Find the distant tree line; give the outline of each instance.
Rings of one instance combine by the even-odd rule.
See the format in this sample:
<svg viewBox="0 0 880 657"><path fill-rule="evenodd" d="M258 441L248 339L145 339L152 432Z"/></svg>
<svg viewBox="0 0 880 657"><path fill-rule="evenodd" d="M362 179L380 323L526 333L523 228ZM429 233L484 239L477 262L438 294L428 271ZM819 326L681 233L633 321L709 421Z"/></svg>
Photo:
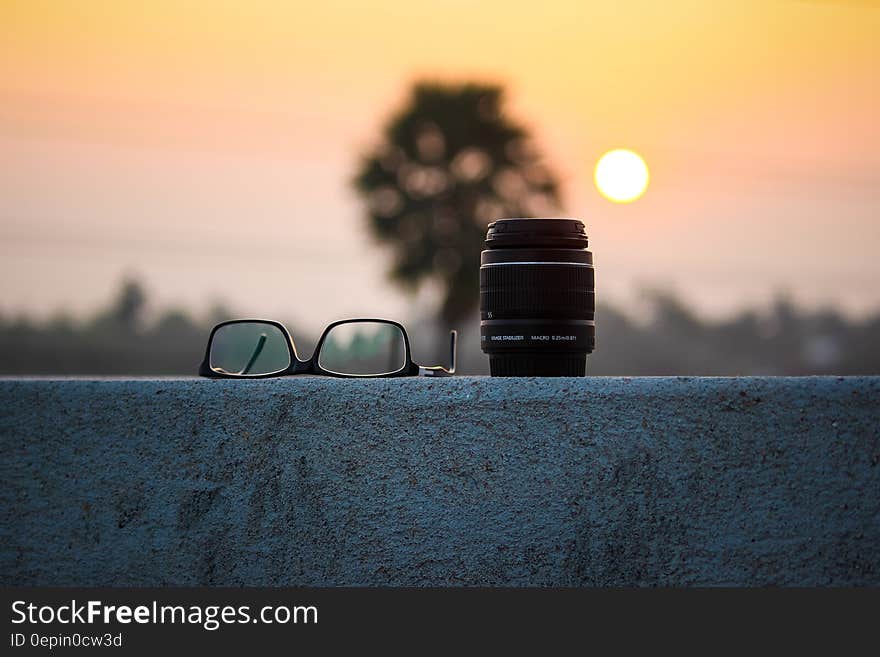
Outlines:
<svg viewBox="0 0 880 657"><path fill-rule="evenodd" d="M101 375L130 374L134 375L193 374L202 358L209 329L215 323L229 318L230 313L220 307L213 309L208 317L197 319L180 310L167 310L151 323L145 319L146 295L138 281L128 280L123 283L116 297L109 306L87 320L78 322L63 314L41 323L24 318L0 318L0 374L96 374Z"/></svg>
<svg viewBox="0 0 880 657"><path fill-rule="evenodd" d="M864 320L854 321L832 309L809 311L800 308L781 295L769 310L746 310L728 319L716 321L704 321L672 294L654 291L650 296L652 309L650 320L645 323L636 322L619 310L606 306L597 309L597 349L591 361L590 371L595 374L668 375L847 375L880 373L880 310Z"/></svg>
<svg viewBox="0 0 880 657"><path fill-rule="evenodd" d="M746 311L724 321L703 321L670 293L656 292L650 295L652 312L649 320L639 321L609 304L597 308L598 346L587 367L590 375L747 375L880 374L880 311L865 320L853 321L833 310L806 311L781 297L768 311ZM0 317L0 374L105 375L193 375L202 357L210 329L215 323L235 316L229 310L219 306L200 319L180 310L167 310L150 323L145 317L147 298L140 283L126 280L109 306L83 322L61 317L39 323L25 318ZM463 373L486 374L486 359L479 349L477 315L461 320L460 365ZM290 324L299 345L315 344L313 339ZM427 325L411 331L417 340L427 335ZM438 362L445 362L446 354L438 354Z"/></svg>

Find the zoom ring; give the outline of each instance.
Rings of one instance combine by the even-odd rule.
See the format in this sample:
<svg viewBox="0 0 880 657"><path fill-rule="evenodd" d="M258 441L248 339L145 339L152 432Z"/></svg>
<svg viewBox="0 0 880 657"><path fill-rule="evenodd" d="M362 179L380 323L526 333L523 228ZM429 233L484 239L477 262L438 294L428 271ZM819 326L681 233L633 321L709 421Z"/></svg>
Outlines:
<svg viewBox="0 0 880 657"><path fill-rule="evenodd" d="M594 290L594 268L567 264L517 264L511 263L500 266L483 266L480 270L480 310L482 319L506 319L529 318L578 319L593 320L595 303Z"/></svg>

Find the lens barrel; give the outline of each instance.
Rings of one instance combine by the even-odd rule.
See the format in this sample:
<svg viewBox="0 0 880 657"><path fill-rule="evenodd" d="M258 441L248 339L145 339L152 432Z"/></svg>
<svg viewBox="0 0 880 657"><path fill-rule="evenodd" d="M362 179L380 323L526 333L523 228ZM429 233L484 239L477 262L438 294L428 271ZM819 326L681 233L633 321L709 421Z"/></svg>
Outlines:
<svg viewBox="0 0 880 657"><path fill-rule="evenodd" d="M502 219L489 224L486 240L487 249L481 253L480 282L481 348L489 356L491 376L585 376L587 356L595 348L595 283L592 253L587 250L588 242L583 222L576 219Z"/></svg>

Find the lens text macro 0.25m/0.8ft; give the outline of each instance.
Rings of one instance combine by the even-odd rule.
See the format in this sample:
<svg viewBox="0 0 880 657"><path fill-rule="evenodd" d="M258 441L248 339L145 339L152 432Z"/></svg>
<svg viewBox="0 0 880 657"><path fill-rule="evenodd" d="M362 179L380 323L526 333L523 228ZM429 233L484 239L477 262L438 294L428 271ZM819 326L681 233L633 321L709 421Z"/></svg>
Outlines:
<svg viewBox="0 0 880 657"><path fill-rule="evenodd" d="M543 219L502 219L489 224L486 240L487 249L481 253L480 282L481 348L489 356L491 376L585 376L586 358L595 348L595 285L592 253L587 250L588 242L583 222L576 219Z"/></svg>

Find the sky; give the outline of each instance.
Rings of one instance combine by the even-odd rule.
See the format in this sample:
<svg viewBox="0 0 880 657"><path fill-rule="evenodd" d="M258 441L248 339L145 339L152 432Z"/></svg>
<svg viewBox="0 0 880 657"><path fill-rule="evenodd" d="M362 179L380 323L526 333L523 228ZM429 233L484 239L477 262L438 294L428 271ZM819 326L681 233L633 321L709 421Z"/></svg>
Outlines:
<svg viewBox="0 0 880 657"><path fill-rule="evenodd" d="M488 1L250 2L1 0L0 20L0 313L47 317L61 310L83 317L107 302L125 274L140 277L156 304L202 312L219 299L243 315L294 318L314 329L343 316L366 315L411 319L432 311L432 290L408 298L386 279L388 256L368 235L361 203L349 184L362 154L377 142L383 122L404 102L410 85L417 80L496 82L507 87L509 113L527 126L563 181L566 214L585 220L596 262L598 299L637 309L642 289L672 289L707 317L765 304L782 292L808 307L832 306L857 316L880 308L880 3L758 0L510 2ZM644 196L631 204L612 204L595 190L591 174L600 155L613 148L631 148L645 157L652 181Z"/></svg>

